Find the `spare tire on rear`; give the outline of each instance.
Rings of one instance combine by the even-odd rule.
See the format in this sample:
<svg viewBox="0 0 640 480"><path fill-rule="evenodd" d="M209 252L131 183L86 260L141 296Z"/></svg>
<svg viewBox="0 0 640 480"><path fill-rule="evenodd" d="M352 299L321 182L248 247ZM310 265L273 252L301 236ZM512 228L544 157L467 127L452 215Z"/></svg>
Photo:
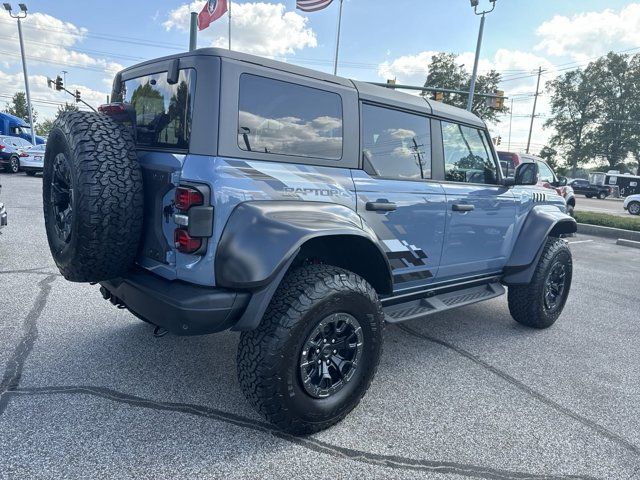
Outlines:
<svg viewBox="0 0 640 480"><path fill-rule="evenodd" d="M143 219L143 188L142 173L137 159L133 137L128 130L105 115L88 112L66 112L57 118L49 134L45 154L43 178L43 205L46 231L51 253L62 275L68 280L78 282L95 282L123 276L131 266L136 256L141 239Z"/></svg>

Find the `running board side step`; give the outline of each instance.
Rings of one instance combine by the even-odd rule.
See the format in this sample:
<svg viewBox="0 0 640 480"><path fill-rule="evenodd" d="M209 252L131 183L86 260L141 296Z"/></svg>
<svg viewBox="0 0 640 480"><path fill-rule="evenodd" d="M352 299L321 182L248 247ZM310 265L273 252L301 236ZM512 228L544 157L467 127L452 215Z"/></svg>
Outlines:
<svg viewBox="0 0 640 480"><path fill-rule="evenodd" d="M504 294L506 290L502 284L498 282L494 282L482 285L475 286L449 292L426 297L404 303L383 307L387 323L397 323L421 318L429 315L446 311L451 309L468 305L493 298Z"/></svg>

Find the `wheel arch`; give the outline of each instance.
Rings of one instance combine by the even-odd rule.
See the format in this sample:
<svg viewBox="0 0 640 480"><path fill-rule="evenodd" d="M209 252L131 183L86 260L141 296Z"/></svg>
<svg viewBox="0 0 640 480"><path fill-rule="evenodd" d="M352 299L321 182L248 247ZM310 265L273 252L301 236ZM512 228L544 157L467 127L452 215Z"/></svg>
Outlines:
<svg viewBox="0 0 640 480"><path fill-rule="evenodd" d="M577 223L574 218L562 212L558 208L548 205L535 206L530 212L525 220L509 259L505 267L505 274L502 280L505 285L517 285L528 284L533 276L537 264L548 237L559 237L577 232Z"/></svg>
<svg viewBox="0 0 640 480"><path fill-rule="evenodd" d="M252 291L252 297L246 310L233 329L238 330L250 330L257 327L276 290L289 270L305 263L324 263L352 271L367 280L379 294L392 293L393 279L389 262L376 237L353 210L341 205L319 202L275 201L252 201L239 204L233 211L226 225L217 248L215 262L217 286Z"/></svg>

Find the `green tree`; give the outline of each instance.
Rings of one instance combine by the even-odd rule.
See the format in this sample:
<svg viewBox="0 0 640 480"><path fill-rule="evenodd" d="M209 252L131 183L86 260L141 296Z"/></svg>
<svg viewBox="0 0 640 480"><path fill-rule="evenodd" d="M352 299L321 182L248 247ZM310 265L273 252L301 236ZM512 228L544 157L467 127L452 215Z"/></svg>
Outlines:
<svg viewBox="0 0 640 480"><path fill-rule="evenodd" d="M27 122L29 122L29 117L26 96L25 92L16 92L12 97L11 101L7 102L5 108L6 113L17 116ZM37 112L32 104L31 107L32 112L34 125L36 123L37 117Z"/></svg>
<svg viewBox="0 0 640 480"><path fill-rule="evenodd" d="M539 156L544 159L551 168L555 171L560 167L558 156L558 151L554 148L550 146L545 146L539 151Z"/></svg>
<svg viewBox="0 0 640 480"><path fill-rule="evenodd" d="M546 88L550 96L550 117L544 124L545 128L553 128L554 132L550 139L550 147L556 150L561 150L564 154L567 164L571 169L571 175L575 177L575 172L579 165L584 164L592 158L594 146L590 134L599 115L599 94L596 82L598 74L590 65L585 71L577 70L570 71L559 77L547 83Z"/></svg>
<svg viewBox="0 0 640 480"><path fill-rule="evenodd" d="M640 95L640 56L623 55L610 52L607 56L592 63L589 67L594 70L596 77L595 87L599 98L599 118L594 128L593 135L593 143L597 154L603 157L612 169L624 163L630 154L637 153L640 149L639 115L640 111L638 95Z"/></svg>
<svg viewBox="0 0 640 480"><path fill-rule="evenodd" d="M458 63L458 55L451 53L439 53L433 56L428 67L428 75L424 85L426 87L452 89L450 90L470 91L471 74L467 72L463 65ZM501 80L501 75L494 69L484 75L477 75L475 93L488 93L496 91ZM485 97L475 96L472 108L473 112L484 120L499 123L498 112L487 105ZM461 108L466 108L468 98L467 94L460 94L444 93L443 102ZM432 93L427 91L423 96L431 97ZM506 107L501 113L509 112Z"/></svg>
<svg viewBox="0 0 640 480"><path fill-rule="evenodd" d="M45 120L37 124L35 128L37 135L44 136L48 136L54 123L55 119L45 119ZM59 106L57 111L56 118L62 113L69 111L79 111L78 107L75 103L71 103L65 102L64 104Z"/></svg>

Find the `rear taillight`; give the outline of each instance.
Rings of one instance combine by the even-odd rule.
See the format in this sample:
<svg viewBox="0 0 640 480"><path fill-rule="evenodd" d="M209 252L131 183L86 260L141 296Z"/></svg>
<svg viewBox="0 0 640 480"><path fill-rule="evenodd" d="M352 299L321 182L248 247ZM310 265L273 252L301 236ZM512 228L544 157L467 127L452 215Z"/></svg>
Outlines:
<svg viewBox="0 0 640 480"><path fill-rule="evenodd" d="M202 245L202 238L194 238L190 236L187 230L183 229L176 229L174 233L174 240L175 246L177 250L183 253L193 253L200 249Z"/></svg>
<svg viewBox="0 0 640 480"><path fill-rule="evenodd" d="M5 145L4 144L0 144L0 151L2 151L5 147Z"/></svg>
<svg viewBox="0 0 640 480"><path fill-rule="evenodd" d="M19 154L19 157L28 157L29 155L28 153L24 152L23 152Z"/></svg>
<svg viewBox="0 0 640 480"><path fill-rule="evenodd" d="M204 198L201 192L193 188L187 187L177 187L175 193L175 204L176 208L182 211L186 211L193 206L203 205L204 201Z"/></svg>

